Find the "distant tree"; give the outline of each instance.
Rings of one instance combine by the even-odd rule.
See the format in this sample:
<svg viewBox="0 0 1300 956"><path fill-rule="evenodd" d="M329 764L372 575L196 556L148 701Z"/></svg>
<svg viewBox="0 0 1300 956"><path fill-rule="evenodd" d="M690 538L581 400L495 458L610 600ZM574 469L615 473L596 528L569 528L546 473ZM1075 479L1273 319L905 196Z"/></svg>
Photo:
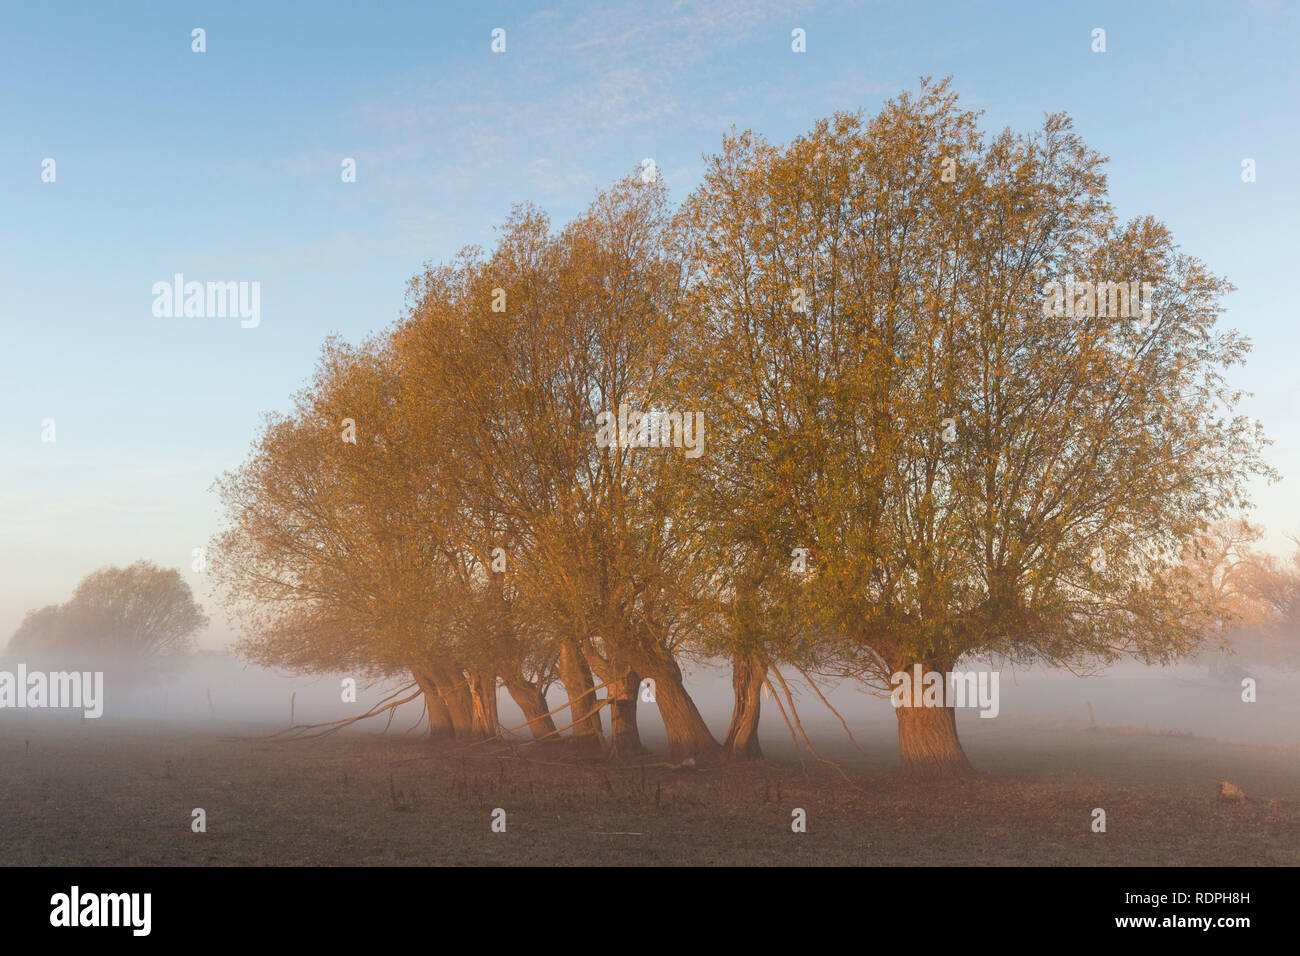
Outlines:
<svg viewBox="0 0 1300 956"><path fill-rule="evenodd" d="M193 635L208 622L187 585L176 570L162 568L148 561L139 561L125 568L112 566L95 571L82 580L67 603L47 606L29 613L9 641L8 652L31 654L76 666L78 659L116 659L124 663L171 670L193 652Z"/></svg>
<svg viewBox="0 0 1300 956"><path fill-rule="evenodd" d="M42 608L29 611L18 628L11 637L7 649L9 653L25 653L33 650L52 647L59 639L59 630L64 619L61 605L48 605Z"/></svg>
<svg viewBox="0 0 1300 956"><path fill-rule="evenodd" d="M1250 548L1263 536L1263 529L1242 519L1216 522L1192 539L1183 550L1182 565L1212 609L1204 652L1214 660L1230 643L1229 635L1234 631L1259 627L1269 619L1269 611L1257 592L1257 581L1263 557Z"/></svg>
<svg viewBox="0 0 1300 956"><path fill-rule="evenodd" d="M1241 667L1260 664L1290 668L1300 664L1300 550L1286 560L1254 550L1265 530L1240 518L1217 522L1193 538L1185 550L1182 563L1202 597L1213 610L1206 624L1205 642L1198 660L1208 665L1212 676L1234 680L1245 674Z"/></svg>
<svg viewBox="0 0 1300 956"><path fill-rule="evenodd" d="M1285 562L1272 555L1252 553L1245 560L1242 589L1250 603L1250 612L1243 625L1229 637L1233 649L1249 662L1293 669L1300 666L1300 549Z"/></svg>

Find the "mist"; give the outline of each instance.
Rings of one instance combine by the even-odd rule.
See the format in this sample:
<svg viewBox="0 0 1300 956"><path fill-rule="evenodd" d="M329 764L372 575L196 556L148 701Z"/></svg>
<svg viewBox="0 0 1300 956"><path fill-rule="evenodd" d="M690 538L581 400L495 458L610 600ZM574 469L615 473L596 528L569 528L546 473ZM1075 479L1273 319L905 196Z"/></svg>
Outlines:
<svg viewBox="0 0 1300 956"><path fill-rule="evenodd" d="M984 750L1010 744L1035 725L1113 728L1283 747L1300 746L1300 674L1277 668L1212 665L1205 659L1166 667L1124 662L1084 677L1044 666L1015 668L982 666L999 672L997 716L984 720L975 709L958 709L958 725L964 741ZM81 662L81 668L105 670L103 717L87 720L77 711L50 709L0 709L0 722L32 728L77 722L151 733L187 732L263 736L305 725L341 722L361 716L408 683L399 679L372 681L345 673L304 677L251 665L224 651L199 651L173 676L142 677L108 659ZM891 701L851 681L818 683L834 713L803 680L786 675L799 721L817 752L851 764L861 760L838 717L874 760L894 760L897 731ZM728 666L704 663L686 667L686 685L711 729L721 737L730 719L733 699ZM323 726L303 731L377 734L428 736L420 697L392 711L339 727ZM775 759L797 759L790 728L777 702L765 694L760 725L761 746ZM636 715L645 744L659 750L668 740L655 703L645 699L644 687ZM529 737L525 718L504 688L497 695L503 728L515 728L508 736L521 742ZM569 722L562 687L552 685L546 697L560 728ZM5 656L0 668L67 670L69 666ZM1242 679L1255 680L1257 700L1244 702ZM344 682L351 677L356 683L356 702L344 701Z"/></svg>

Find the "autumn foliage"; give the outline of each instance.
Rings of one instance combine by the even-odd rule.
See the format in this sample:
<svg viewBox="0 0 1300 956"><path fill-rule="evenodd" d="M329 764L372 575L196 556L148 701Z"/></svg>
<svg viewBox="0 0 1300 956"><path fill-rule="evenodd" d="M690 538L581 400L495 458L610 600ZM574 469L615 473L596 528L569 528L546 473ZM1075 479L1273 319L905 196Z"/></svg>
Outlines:
<svg viewBox="0 0 1300 956"><path fill-rule="evenodd" d="M539 738L562 731L595 752L638 753L637 707L658 707L673 759L758 756L757 719L764 685L794 731L797 719L787 678L852 680L885 692L894 672L991 660L1068 664L1127 655L1162 661L1195 651L1222 614L1223 598L1186 558L1200 534L1245 505L1245 479L1264 472L1258 426L1240 415L1224 372L1244 359L1247 341L1217 324L1228 284L1178 248L1165 226L1147 217L1121 223L1108 203L1102 162L1057 114L1030 133L984 133L945 83L926 83L872 115L837 113L785 147L733 131L681 207L671 208L663 181L633 175L603 192L580 218L558 230L534 207L516 208L490 254L476 248L413 279L406 318L361 347L327 341L315 377L287 414L270 417L246 464L219 482L228 523L214 546L229 608L244 628L240 649L250 660L303 671L406 675L421 689L435 734L482 739L500 733L496 690L506 688ZM951 708L898 710L903 767L916 773L965 769ZM1046 283L1150 283L1154 299L1141 319L1113 315L1083 294L1083 309L1064 318L1043 306ZM727 735L715 739L685 688L681 670L701 658L731 662L737 703ZM690 457L671 428L701 414L702 453ZM632 431L602 448L599 431L628 408ZM552 715L545 691L558 682L568 707ZM647 677L656 685L652 706L636 692Z"/></svg>

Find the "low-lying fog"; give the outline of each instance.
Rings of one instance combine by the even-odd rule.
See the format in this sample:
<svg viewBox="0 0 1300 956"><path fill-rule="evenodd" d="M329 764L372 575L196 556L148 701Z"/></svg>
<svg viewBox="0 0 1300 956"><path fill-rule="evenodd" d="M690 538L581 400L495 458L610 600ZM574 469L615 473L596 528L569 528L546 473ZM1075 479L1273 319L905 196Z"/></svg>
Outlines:
<svg viewBox="0 0 1300 956"><path fill-rule="evenodd" d="M1088 725L1088 701L1099 725L1132 725L1187 734L1277 745L1300 745L1300 674L1258 668L1214 674L1205 663L1153 668L1127 662L1087 678L1044 668L1000 670L997 718L981 719L977 709L958 710L962 733L996 731L999 724L1046 720ZM160 731L188 729L235 733L270 733L290 726L291 708L298 724L326 722L360 715L401 684L397 681L368 686L358 679L356 703L343 702L340 676L300 678L246 665L224 652L201 652L178 676L137 683L105 675L102 725L127 723ZM897 738L891 703L848 682L821 688L861 742ZM687 684L699 708L720 740L725 732L732 705L729 669L697 665L687 672ZM800 682L791 681L801 718L815 745L836 748L847 741L837 718ZM81 720L80 711L0 709L0 721L36 728L45 721ZM791 736L774 701L763 700L762 743L785 749ZM650 747L663 741L663 729L654 703L641 703L638 714L642 736ZM419 699L400 708L388 732L403 733L422 717ZM503 727L523 724L523 717L503 689L499 697ZM356 731L379 732L387 721L387 714L351 726ZM1242 677L1255 678L1257 701L1243 702ZM548 694L553 707L561 707L565 698L558 684ZM8 659L0 667L14 672L19 662ZM557 715L557 727L569 723L564 711Z"/></svg>

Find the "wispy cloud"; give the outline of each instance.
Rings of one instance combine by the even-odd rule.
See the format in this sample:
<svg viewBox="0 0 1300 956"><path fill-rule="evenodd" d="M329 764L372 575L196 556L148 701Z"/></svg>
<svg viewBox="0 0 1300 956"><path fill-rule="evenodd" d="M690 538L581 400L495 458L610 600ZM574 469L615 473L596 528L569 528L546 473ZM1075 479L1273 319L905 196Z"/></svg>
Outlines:
<svg viewBox="0 0 1300 956"><path fill-rule="evenodd" d="M456 76L437 76L434 66L402 77L388 94L359 106L356 113L367 125L399 135L408 150L413 136L433 145L442 132L454 130L453 150L471 164L495 164L540 145L549 153L576 154L625 130L643 131L667 124L714 125L710 107L728 96L714 88L707 103L691 97L693 88L729 65L729 52L769 34L774 56L787 52L790 26L798 15L818 5L810 2L778 3L750 0L704 3L680 1L669 5L642 4L593 11L575 3L532 15L518 25L505 24L509 48L504 56L489 55L485 35L483 58Z"/></svg>

